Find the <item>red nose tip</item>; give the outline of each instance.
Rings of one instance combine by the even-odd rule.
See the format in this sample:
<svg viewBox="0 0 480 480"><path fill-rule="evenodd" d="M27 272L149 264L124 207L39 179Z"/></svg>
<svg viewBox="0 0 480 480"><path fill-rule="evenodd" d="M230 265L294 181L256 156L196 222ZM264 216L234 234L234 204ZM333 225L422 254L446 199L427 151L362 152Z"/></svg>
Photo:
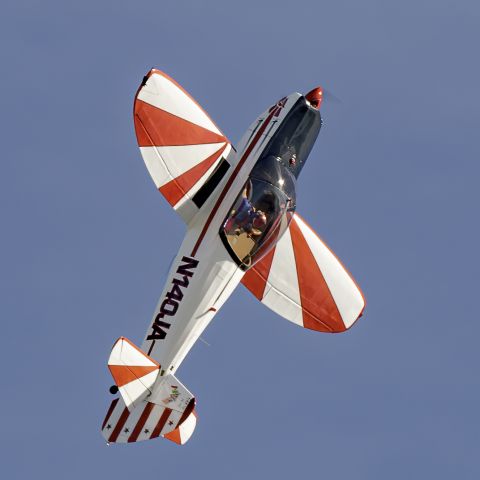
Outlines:
<svg viewBox="0 0 480 480"><path fill-rule="evenodd" d="M314 108L319 109L321 104L323 95L323 91L321 87L317 87L312 90L307 94L306 93L305 97L310 103Z"/></svg>

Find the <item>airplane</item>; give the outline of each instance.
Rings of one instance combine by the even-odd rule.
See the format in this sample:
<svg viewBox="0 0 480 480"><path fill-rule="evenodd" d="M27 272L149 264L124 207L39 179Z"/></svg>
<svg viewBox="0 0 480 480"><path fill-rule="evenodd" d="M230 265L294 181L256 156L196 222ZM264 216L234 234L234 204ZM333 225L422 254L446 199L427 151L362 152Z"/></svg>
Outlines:
<svg viewBox="0 0 480 480"><path fill-rule="evenodd" d="M187 231L178 253L171 266L164 288L140 349L123 336L113 346L107 365L115 382L109 391L117 397L112 401L102 425L102 434L108 443L130 443L161 437L182 445L191 437L196 424L195 396L176 378L175 373L189 351L240 282L262 303L281 316L302 327L322 332L336 333L348 330L363 313L365 300L358 286L340 262L302 217L296 213L296 182L323 124L320 113L323 91L319 86L306 94L292 93L272 105L253 122L235 148L195 100L174 80L160 70L152 69L143 79L134 100L134 121L137 140L144 161L156 187L187 225Z"/></svg>

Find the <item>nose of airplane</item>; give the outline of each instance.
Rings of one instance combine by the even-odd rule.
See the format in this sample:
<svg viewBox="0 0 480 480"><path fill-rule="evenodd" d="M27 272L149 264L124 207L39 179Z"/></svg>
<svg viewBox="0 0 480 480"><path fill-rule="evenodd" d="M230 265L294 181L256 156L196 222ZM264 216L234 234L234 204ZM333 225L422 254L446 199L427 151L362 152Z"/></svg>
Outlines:
<svg viewBox="0 0 480 480"><path fill-rule="evenodd" d="M313 107L317 109L319 109L321 104L323 95L323 91L321 87L317 87L315 88L305 95L306 100L308 100Z"/></svg>

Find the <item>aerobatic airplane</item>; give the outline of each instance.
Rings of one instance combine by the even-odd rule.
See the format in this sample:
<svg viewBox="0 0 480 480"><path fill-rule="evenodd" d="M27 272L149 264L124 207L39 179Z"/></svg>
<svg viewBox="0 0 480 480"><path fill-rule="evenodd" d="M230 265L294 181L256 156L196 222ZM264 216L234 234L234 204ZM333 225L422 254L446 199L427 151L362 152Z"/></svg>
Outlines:
<svg viewBox="0 0 480 480"><path fill-rule="evenodd" d="M317 87L305 95L294 93L281 99L259 116L247 130L236 149L197 103L179 84L162 72L154 69L145 76L137 92L134 105L135 130L141 153L156 187L187 225L186 235L168 275L166 284L140 349L124 337L119 338L112 348L108 366L115 382L109 391L120 395L111 403L102 426L102 434L109 443L137 442L161 436L182 445L189 439L196 425L195 398L174 374L195 342L240 282L259 300L275 312L296 324L312 330L332 333L345 331L361 316L365 303L361 292L347 271L312 229L296 212L296 182L316 139L322 124L320 113L322 89Z"/></svg>

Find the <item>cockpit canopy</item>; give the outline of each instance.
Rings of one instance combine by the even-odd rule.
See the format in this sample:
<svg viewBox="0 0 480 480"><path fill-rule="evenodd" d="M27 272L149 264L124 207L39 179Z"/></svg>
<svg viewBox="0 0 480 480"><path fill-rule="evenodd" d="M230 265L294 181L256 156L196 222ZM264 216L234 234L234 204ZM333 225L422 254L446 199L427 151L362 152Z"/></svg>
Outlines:
<svg viewBox="0 0 480 480"><path fill-rule="evenodd" d="M251 267L271 249L287 229L296 207L295 184L299 174L312 148L321 127L321 117L318 109L311 105L305 98L301 96L288 113L266 147L252 171L248 180L231 208L220 229L220 235L225 246L237 263L245 270Z"/></svg>
<svg viewBox="0 0 480 480"><path fill-rule="evenodd" d="M287 227L295 209L295 179L291 173L282 166L278 158L274 157L267 157L258 162L232 207L222 226L220 233L222 240L234 259L242 268L247 269L265 255L281 236Z"/></svg>
<svg viewBox="0 0 480 480"><path fill-rule="evenodd" d="M288 113L279 128L275 133L265 149L262 156L265 157L274 156L279 158L282 165L292 172L297 179L301 171L315 142L321 127L322 122L319 110L315 108L302 96Z"/></svg>

